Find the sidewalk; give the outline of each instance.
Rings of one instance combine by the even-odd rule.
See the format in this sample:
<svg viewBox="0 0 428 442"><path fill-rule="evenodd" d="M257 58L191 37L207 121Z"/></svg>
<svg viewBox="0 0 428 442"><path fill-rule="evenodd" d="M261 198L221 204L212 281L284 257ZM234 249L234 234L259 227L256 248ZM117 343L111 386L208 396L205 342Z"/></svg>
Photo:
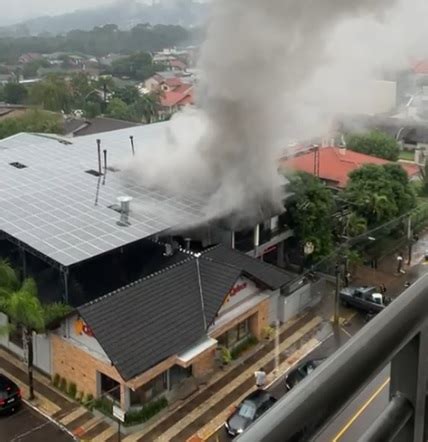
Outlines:
<svg viewBox="0 0 428 442"><path fill-rule="evenodd" d="M245 357L238 363L219 375L214 377L207 387L197 392L184 403L166 416L141 432L125 437L124 442L168 441L183 442L200 432L200 440L206 440L224 420L225 413L244 396L254 389L254 371L263 366L272 381L274 377L276 351L274 341L269 341ZM299 360L308 352L320 343L316 337L325 320L310 310L281 327L279 339L279 364L283 364L279 370L286 369L284 363Z"/></svg>
<svg viewBox="0 0 428 442"><path fill-rule="evenodd" d="M36 408L46 417L55 422L61 427L74 436L78 440L95 440L104 441L114 434L117 434L117 427L113 428L101 418L97 418L85 408L77 403L72 401L60 392L53 388L48 378L35 371L34 375L35 401L26 401L32 408ZM0 368L3 373L17 383L22 390L24 401L28 396L28 388L26 367L18 358L0 347Z"/></svg>
<svg viewBox="0 0 428 442"><path fill-rule="evenodd" d="M254 389L254 371L263 366L267 372L269 382L273 381L277 374L281 374L304 357L322 342L320 331L329 319L315 308L309 310L289 321L280 328L279 339L279 348L275 349L275 339L261 343L235 363L221 371L214 373L208 384L202 387L190 397L180 402L172 404L163 416L147 425L143 430L126 436L122 434L122 440L126 442L135 442L168 441L183 442L196 434L200 440L206 440L223 422L231 407ZM31 405L37 408L45 415L73 434L78 440L99 442L104 441L113 442L117 441L117 425L110 426L102 417L96 417L84 407L72 401L52 386L50 379L35 371L35 388L36 398ZM28 397L27 378L26 367L18 358L0 348L0 366L2 371L18 383L22 389L24 396ZM274 366L277 360L279 367Z"/></svg>

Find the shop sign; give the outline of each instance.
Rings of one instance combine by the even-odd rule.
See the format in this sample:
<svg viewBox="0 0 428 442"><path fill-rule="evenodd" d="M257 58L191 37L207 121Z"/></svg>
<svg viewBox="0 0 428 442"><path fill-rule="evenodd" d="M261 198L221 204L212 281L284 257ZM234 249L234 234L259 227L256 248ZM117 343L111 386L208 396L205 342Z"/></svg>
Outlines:
<svg viewBox="0 0 428 442"><path fill-rule="evenodd" d="M76 320L74 328L77 335L81 335L84 334L90 337L94 337L94 335L92 329L80 318Z"/></svg>
<svg viewBox="0 0 428 442"><path fill-rule="evenodd" d="M113 405L113 416L117 418L119 421L124 422L125 420L125 412L119 407L115 405Z"/></svg>
<svg viewBox="0 0 428 442"><path fill-rule="evenodd" d="M245 282L241 282L243 283L239 283L234 286L229 293L229 297L231 297L235 296L243 290L247 288L248 284Z"/></svg>

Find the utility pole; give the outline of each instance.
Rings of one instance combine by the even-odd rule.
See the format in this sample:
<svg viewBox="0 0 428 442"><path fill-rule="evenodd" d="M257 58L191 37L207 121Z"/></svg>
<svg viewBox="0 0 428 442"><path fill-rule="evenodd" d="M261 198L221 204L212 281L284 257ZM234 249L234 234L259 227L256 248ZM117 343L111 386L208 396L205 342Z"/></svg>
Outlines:
<svg viewBox="0 0 428 442"><path fill-rule="evenodd" d="M341 274L340 267L340 262L339 259L335 267L335 278L336 276L335 284L335 288L334 309L334 323L335 325L339 325L340 313L339 315L340 299L340 278Z"/></svg>
<svg viewBox="0 0 428 442"><path fill-rule="evenodd" d="M411 219L411 215L409 215L408 220L407 229L408 249L408 261L407 263L409 267L411 265L412 255L412 242L413 244L412 237L412 230Z"/></svg>

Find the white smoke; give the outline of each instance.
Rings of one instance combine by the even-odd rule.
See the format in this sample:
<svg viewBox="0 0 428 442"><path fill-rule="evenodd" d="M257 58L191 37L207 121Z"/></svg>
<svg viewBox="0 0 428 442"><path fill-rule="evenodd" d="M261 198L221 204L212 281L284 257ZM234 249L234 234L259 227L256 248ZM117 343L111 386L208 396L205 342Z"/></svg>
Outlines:
<svg viewBox="0 0 428 442"><path fill-rule="evenodd" d="M357 109L371 98L367 84L387 71L408 67L410 56L416 55L425 42L426 28L424 22L428 9L425 0L286 0L215 0L199 64L203 74L199 90L199 110L184 111L173 118L167 141L146 149L130 168L145 184L184 194L197 192L207 196L207 218L238 212L244 218L256 217L262 211L278 209L281 205L280 183L276 163L278 152L292 140L305 139L326 133L334 115Z"/></svg>

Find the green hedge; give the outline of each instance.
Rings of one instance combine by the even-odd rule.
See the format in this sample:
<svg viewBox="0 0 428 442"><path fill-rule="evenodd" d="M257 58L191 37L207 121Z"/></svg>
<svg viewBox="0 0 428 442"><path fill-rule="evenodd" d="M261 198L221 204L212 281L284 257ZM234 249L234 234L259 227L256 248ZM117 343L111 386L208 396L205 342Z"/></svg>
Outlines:
<svg viewBox="0 0 428 442"><path fill-rule="evenodd" d="M113 401L107 398L103 397L96 399L93 403L93 408L94 408L111 417L113 416Z"/></svg>
<svg viewBox="0 0 428 442"><path fill-rule="evenodd" d="M130 426L135 425L143 423L147 421L158 413L163 409L167 407L168 403L166 398L163 397L144 406L142 409L133 411L133 410L127 412L125 416L125 421L124 426ZM113 416L113 406L114 402L112 400L105 398L98 398L93 403L93 407L108 416L115 419Z"/></svg>
<svg viewBox="0 0 428 442"><path fill-rule="evenodd" d="M126 413L125 422L124 426L130 426L140 424L146 422L158 413L163 409L167 407L168 403L166 398L163 397L144 406L141 410L135 411L130 411Z"/></svg>
<svg viewBox="0 0 428 442"><path fill-rule="evenodd" d="M241 354L257 344L258 342L257 338L253 336L249 336L244 340L233 348L231 351L231 355L232 359L237 359Z"/></svg>

